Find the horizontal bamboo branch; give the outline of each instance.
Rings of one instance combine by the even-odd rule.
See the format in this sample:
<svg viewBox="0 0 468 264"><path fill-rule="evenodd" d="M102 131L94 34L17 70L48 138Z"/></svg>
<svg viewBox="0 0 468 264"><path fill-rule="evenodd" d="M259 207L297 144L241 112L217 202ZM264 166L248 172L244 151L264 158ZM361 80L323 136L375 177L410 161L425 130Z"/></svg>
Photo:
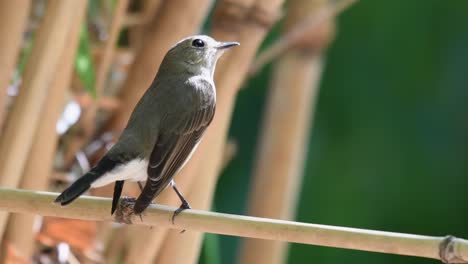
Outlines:
<svg viewBox="0 0 468 264"><path fill-rule="evenodd" d="M132 223L138 225L153 226L182 229L228 235L266 239L359 250L439 259L446 263L463 263L468 262L468 240L452 237L454 236L437 237L369 230L322 225L245 216L225 214L195 210L186 210L176 217L174 224L171 219L175 208L162 205L151 205L145 212L142 219L134 214L131 218ZM56 193L0 188L0 210L18 213L24 213L96 221L116 221L115 217L110 215L109 210L111 203L111 199L85 196L77 200L69 206L61 207L51 202L58 195Z"/></svg>

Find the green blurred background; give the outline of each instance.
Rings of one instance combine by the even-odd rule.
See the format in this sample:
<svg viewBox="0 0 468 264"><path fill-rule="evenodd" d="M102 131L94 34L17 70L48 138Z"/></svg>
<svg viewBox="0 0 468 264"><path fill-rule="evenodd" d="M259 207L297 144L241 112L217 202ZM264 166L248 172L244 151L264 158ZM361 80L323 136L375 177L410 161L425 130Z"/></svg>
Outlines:
<svg viewBox="0 0 468 264"><path fill-rule="evenodd" d="M297 220L306 222L390 231L443 236L447 234L468 238L468 177L468 119L468 0L396 0L390 1L362 0L338 18L338 35L328 51L311 133ZM245 214L247 192L252 172L257 140L261 134L260 127L264 101L270 78L271 64L261 73L248 81L239 95L229 136L237 141L239 152L219 180L215 203L216 211ZM290 248L288 263L440 263L435 260L294 244ZM239 242L238 238L208 235L200 263L235 263ZM274 30L265 44L278 37L279 30Z"/></svg>

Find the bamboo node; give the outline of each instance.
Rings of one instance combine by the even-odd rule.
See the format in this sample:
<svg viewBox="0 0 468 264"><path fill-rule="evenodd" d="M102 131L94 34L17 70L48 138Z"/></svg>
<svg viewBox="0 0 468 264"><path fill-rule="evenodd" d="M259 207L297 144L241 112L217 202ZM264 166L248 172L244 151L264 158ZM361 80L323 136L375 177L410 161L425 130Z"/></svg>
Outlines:
<svg viewBox="0 0 468 264"><path fill-rule="evenodd" d="M295 48L302 49L309 52L321 52L326 49L333 40L335 36L335 25L331 20L327 20L322 22L320 26L316 27L312 27L306 32L297 38L291 46Z"/></svg>
<svg viewBox="0 0 468 264"><path fill-rule="evenodd" d="M465 260L461 257L459 255L456 249L457 238L451 235L447 235L441 242L439 246L439 255L442 262L447 263L467 263L468 261L468 260Z"/></svg>
<svg viewBox="0 0 468 264"><path fill-rule="evenodd" d="M248 14L248 20L250 23L263 28L268 31L277 21L281 16L280 12L278 11L274 11L266 10L262 7L257 5L254 5L250 10Z"/></svg>
<svg viewBox="0 0 468 264"><path fill-rule="evenodd" d="M241 26L247 25L251 25L258 26L263 28L268 29L277 21L280 16L275 12L267 11L263 8L259 6L248 6L238 2L230 0L219 1L218 6L215 10L213 17L213 24L215 27L219 27L231 32L236 32L240 30Z"/></svg>
<svg viewBox="0 0 468 264"><path fill-rule="evenodd" d="M225 29L228 31L234 31L234 32L239 30L240 26L245 20L246 15L249 7L243 5L235 1L229 0L219 2L217 7L214 12L213 17L213 25L216 27L220 27Z"/></svg>

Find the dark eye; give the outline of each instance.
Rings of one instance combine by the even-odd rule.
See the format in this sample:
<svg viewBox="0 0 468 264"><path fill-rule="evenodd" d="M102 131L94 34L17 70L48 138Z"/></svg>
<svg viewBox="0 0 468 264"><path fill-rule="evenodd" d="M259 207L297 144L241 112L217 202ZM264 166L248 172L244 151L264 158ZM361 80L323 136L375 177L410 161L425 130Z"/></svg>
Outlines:
<svg viewBox="0 0 468 264"><path fill-rule="evenodd" d="M203 42L201 39L195 39L194 41L193 39L192 46L200 48L205 46L204 40Z"/></svg>

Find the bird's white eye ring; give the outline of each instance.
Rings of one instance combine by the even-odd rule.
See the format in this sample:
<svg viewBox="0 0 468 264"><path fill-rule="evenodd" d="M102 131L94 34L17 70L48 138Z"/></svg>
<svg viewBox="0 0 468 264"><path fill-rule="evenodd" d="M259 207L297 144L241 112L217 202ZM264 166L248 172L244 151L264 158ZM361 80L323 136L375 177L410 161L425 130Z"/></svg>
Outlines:
<svg viewBox="0 0 468 264"><path fill-rule="evenodd" d="M204 41L200 39L196 39L192 41L192 46L199 48L204 47L205 45Z"/></svg>

